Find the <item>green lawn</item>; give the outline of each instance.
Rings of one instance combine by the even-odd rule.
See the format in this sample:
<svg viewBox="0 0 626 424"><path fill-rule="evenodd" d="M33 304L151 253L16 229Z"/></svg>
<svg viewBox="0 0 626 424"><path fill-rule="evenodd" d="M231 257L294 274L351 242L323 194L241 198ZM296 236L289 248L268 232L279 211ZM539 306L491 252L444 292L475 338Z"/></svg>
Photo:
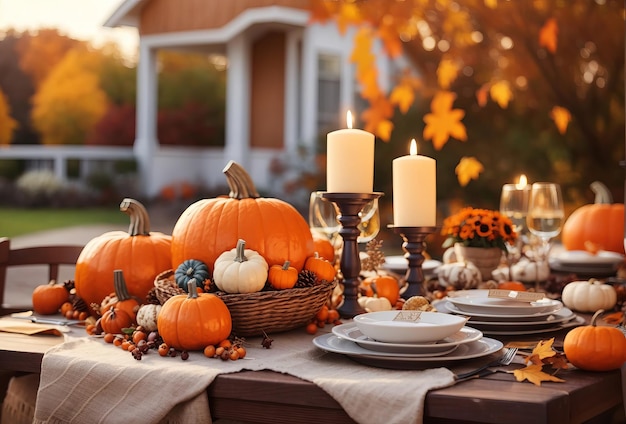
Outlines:
<svg viewBox="0 0 626 424"><path fill-rule="evenodd" d="M34 232L58 228L87 224L123 224L128 223L129 217L115 208L89 209L31 209L9 208L0 208L0 237L13 237Z"/></svg>

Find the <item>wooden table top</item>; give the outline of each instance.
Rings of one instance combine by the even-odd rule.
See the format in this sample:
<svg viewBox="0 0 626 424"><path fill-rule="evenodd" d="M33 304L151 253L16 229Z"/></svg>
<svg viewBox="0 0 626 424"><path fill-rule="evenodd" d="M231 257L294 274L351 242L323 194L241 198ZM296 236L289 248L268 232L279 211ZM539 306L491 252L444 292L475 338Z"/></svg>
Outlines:
<svg viewBox="0 0 626 424"><path fill-rule="evenodd" d="M550 424L581 423L594 419L599 423L608 421L614 410L622 405L622 384L620 371L597 373L574 370L566 370L558 373L565 383L545 383L539 387L526 382L522 383L516 382L511 374L497 373L483 378L470 380L442 389L430 391L426 397L424 423L507 423L511 424L542 423ZM348 423L352 421L336 401L316 385L293 376L269 371L244 371L236 373L219 375L208 388L209 403L213 417L262 423ZM47 336L29 336L0 332L0 369L28 372L39 372L44 352L51 347L63 341L63 337Z"/></svg>

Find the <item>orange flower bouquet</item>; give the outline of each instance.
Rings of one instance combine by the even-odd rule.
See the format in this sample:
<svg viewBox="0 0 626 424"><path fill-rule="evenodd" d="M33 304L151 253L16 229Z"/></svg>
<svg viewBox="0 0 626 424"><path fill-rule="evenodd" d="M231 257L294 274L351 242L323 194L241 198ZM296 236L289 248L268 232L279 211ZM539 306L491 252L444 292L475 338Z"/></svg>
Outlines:
<svg viewBox="0 0 626 424"><path fill-rule="evenodd" d="M441 234L448 237L442 247L449 247L457 243L467 247L480 247L484 248L497 247L506 251L506 243L511 243L515 242L517 238L517 233L513 230L513 225L510 219L496 211L466 207L455 214L450 216L444 220Z"/></svg>

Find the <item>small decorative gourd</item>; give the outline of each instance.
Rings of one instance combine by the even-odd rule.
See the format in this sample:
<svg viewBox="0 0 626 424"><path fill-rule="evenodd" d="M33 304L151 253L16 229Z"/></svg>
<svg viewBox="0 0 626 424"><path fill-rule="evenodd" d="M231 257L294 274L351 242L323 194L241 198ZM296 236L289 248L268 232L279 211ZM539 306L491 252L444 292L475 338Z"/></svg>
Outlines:
<svg viewBox="0 0 626 424"><path fill-rule="evenodd" d="M545 281L548 279L550 272L549 264L546 262L537 262L526 260L521 260L511 267L511 275L513 279L529 283L539 281Z"/></svg>
<svg viewBox="0 0 626 424"><path fill-rule="evenodd" d="M200 286L210 277L208 266L202 261L194 259L189 259L182 262L175 271L175 280L178 286L179 287L186 291L188 288L188 282L194 277Z"/></svg>
<svg viewBox="0 0 626 424"><path fill-rule="evenodd" d="M444 264L440 266L437 273L439 282L444 286L451 287L458 290L477 288L482 281L482 278L480 270L470 262L455 262L453 263Z"/></svg>
<svg viewBox="0 0 626 424"><path fill-rule="evenodd" d="M208 293L198 293L196 287L196 280L192 279L188 286L188 294L177 295L168 299L162 307L157 320L159 334L168 346L181 350L201 350L210 345L215 345L228 338L232 329L232 318L229 310L225 303L218 296Z"/></svg>
<svg viewBox="0 0 626 424"><path fill-rule="evenodd" d="M598 310L591 319L590 325L578 327L571 330L567 333L564 339L563 349L568 361L578 368L589 371L606 371L618 369L626 362L626 338L624 334L620 329L610 326L596 326L596 320L603 310Z"/></svg>
<svg viewBox="0 0 626 424"><path fill-rule="evenodd" d="M289 289L293 288L298 280L298 272L295 268L290 266L290 261L286 261L282 266L278 265L272 265L269 270L268 280L271 286L275 289L280 290Z"/></svg>
<svg viewBox="0 0 626 424"><path fill-rule="evenodd" d="M608 310L614 307L617 301L617 294L615 288L611 285L607 284L595 279L591 279L586 281L574 281L569 283L563 288L562 295L562 300L565 306L575 311L582 312L594 312L600 309Z"/></svg>
<svg viewBox="0 0 626 424"><path fill-rule="evenodd" d="M51 280L47 285L40 285L35 288L32 294L32 303L34 312L44 315L48 315L57 313L62 304L69 300L69 293L63 284L57 284L55 280Z"/></svg>
<svg viewBox="0 0 626 424"><path fill-rule="evenodd" d="M113 281L114 291L113 295L107 296L108 302L103 301L100 307L101 314L113 307L115 307L122 310L128 314L134 322L140 303L137 299L131 296L128 291L122 270L115 270L113 274Z"/></svg>
<svg viewBox="0 0 626 424"><path fill-rule="evenodd" d="M157 322L158 316L162 306L157 304L143 304L139 309L137 313L136 320L137 324L143 327L148 331L156 331L158 327L157 326Z"/></svg>
<svg viewBox="0 0 626 424"><path fill-rule="evenodd" d="M387 311L392 309L393 307L387 298L383 297L374 297L362 296L357 299L358 304L367 312Z"/></svg>
<svg viewBox="0 0 626 424"><path fill-rule="evenodd" d="M245 249L246 241L239 239L235 248L222 253L215 262L214 273L214 282L219 289L227 293L252 293L262 290L268 277L268 265L264 258L256 251L249 249Z"/></svg>

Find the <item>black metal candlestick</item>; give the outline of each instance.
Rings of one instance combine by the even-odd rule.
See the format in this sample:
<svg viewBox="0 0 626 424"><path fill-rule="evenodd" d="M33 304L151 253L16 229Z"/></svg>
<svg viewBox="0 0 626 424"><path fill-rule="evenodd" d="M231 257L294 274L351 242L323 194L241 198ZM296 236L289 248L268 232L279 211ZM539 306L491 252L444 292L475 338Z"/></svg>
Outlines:
<svg viewBox="0 0 626 424"><path fill-rule="evenodd" d="M357 241L360 231L357 227L361 220L358 214L367 203L380 197L383 193L376 192L372 193L344 193L324 192L322 197L336 204L340 212L338 220L342 227L339 232L343 240L343 248L340 263L340 268L343 276L344 292L344 297L343 304L337 309L341 316L345 318L351 318L366 311L358 304L358 287L360 283L360 272L361 268L359 251Z"/></svg>
<svg viewBox="0 0 626 424"><path fill-rule="evenodd" d="M402 247L405 252L405 257L408 262L408 268L404 278L408 284L408 288L403 292L402 297L405 299L418 295L424 295L425 291L423 286L424 280L422 265L425 259L422 253L425 246L425 238L430 234L436 231L437 227L409 227L389 225L388 227L401 236L404 241Z"/></svg>

